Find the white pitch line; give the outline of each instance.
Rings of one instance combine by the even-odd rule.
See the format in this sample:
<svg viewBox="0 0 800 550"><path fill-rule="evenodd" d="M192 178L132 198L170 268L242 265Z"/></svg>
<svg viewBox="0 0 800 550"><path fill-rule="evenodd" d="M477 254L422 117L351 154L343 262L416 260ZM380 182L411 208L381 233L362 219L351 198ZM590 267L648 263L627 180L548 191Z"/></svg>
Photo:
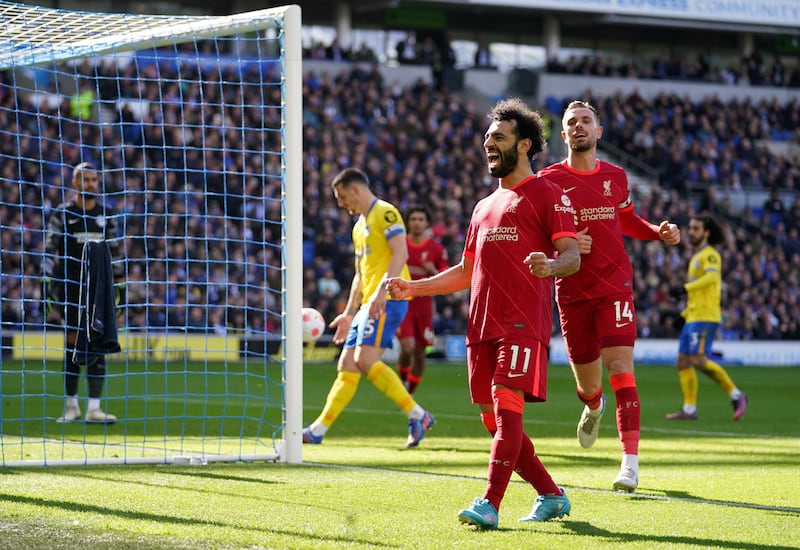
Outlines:
<svg viewBox="0 0 800 550"><path fill-rule="evenodd" d="M778 436L765 434L751 433L741 433L714 431L693 430L662 428L643 426L641 431L645 433L649 431L653 432L680 435L695 435L713 437L761 438L766 439L792 437L784 435ZM533 419L525 418L524 423L529 424L568 426L576 426L579 415L576 415L575 421L570 421L543 419ZM360 414L368 414L395 415L399 414L396 410L348 408L345 411ZM476 409L476 415L444 414L435 414L437 419L466 420L466 421L473 420L480 422L480 416ZM305 405L303 410L318 410L320 406L313 406Z"/></svg>
<svg viewBox="0 0 800 550"><path fill-rule="evenodd" d="M726 507L733 507L757 510L772 511L800 514L800 508L781 506L774 506L751 503L698 498L676 497L643 493L622 493L612 490L564 485L565 488L569 488L571 492L576 490L585 492L611 494L656 501L683 502L693 504L699 504ZM361 466L310 462L303 462L303 466L309 466L325 468L372 472L387 474L399 474L433 478L456 479L471 481L485 481L485 479L470 476L381 468ZM528 485L525 481L512 480L511 483L522 485Z"/></svg>

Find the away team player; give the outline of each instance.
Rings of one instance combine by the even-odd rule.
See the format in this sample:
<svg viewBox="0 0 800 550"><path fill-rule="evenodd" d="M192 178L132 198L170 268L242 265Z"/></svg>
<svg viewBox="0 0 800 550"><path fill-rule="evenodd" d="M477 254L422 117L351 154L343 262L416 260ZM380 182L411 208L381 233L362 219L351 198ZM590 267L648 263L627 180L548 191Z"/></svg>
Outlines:
<svg viewBox="0 0 800 550"><path fill-rule="evenodd" d="M684 287L688 294L687 304L682 314L686 321L681 331L677 364L680 384L683 396L682 410L666 415L668 420L697 420L697 398L698 384L696 368L715 382L730 396L733 407L733 420L738 420L745 414L748 397L738 389L725 370L718 364L708 358L721 320L721 256L714 246L725 241L722 229L711 216L693 216L688 225L688 237L694 251L688 267L688 280Z"/></svg>
<svg viewBox="0 0 800 550"><path fill-rule="evenodd" d="M376 197L370 187L367 175L358 169L348 168L336 175L331 184L338 206L357 216L352 232L355 255L355 270L345 310L328 325L335 329L333 343L344 344L338 361L337 376L329 392L323 409L318 418L303 430L303 443L319 444L328 430L355 395L362 373L382 393L397 405L408 418L409 435L406 444L407 448L416 447L435 421L434 417L417 404L403 385L395 371L381 360L384 350L392 344L396 329L407 312L408 304L406 300L388 299L384 284L386 278L396 276L408 279L406 233L402 218L395 206Z"/></svg>

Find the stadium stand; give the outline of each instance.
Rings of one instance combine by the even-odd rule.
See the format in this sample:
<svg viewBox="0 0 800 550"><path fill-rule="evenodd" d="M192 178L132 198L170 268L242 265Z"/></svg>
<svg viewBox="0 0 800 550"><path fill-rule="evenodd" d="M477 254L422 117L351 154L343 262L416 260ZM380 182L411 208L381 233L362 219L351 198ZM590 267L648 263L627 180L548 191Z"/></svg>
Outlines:
<svg viewBox="0 0 800 550"><path fill-rule="evenodd" d="M721 339L800 339L800 164L780 144L800 144L800 102L795 93L789 101L746 98L693 100L677 91L650 97L624 92L594 96L588 77L585 90L575 92L599 107L614 161L650 166L657 178L635 187L637 211L649 219L669 217L684 226L692 212L708 210L728 224L728 240L723 248L725 308ZM473 204L492 190L494 183L487 175L481 146L485 120L482 98L440 87L422 79L403 85L373 61L382 56L362 44L350 50L334 42L310 44L305 54L316 62L304 78L304 208L315 216L306 216L304 232L304 302L331 318L341 311L352 275L351 220L335 203L327 186L332 174L349 165L365 168L377 193L403 208L421 202L435 210L433 230L453 259L460 257L466 223ZM108 175L125 169L127 184L151 191L148 212L176 212L165 229L170 238L148 241L135 237L157 218L146 216L143 204L128 206L130 274L144 278L145 246L152 261L148 275L157 290L147 301L160 306L128 311L132 326L164 327L184 323L197 331L272 331L277 321L254 313L270 302L270 289L280 284L273 273L227 273L234 285L223 288L224 274L198 275L187 250L206 250L221 257L222 237L209 246L194 246L201 237L190 221L200 215L201 202L191 198L215 181L204 182L203 162L221 162L213 157L163 155L178 148L161 146L175 137L158 135L134 102L121 112L130 139L143 135L135 157L127 156L125 165L113 146L97 161ZM2 273L3 329L42 325L34 288L29 284L23 297L20 278L38 276L29 261L22 273L21 252L41 249L41 215L21 218L19 204L50 209L58 199L70 167L55 163L15 162L7 158L0 162ZM644 61L601 51L594 55L549 58L544 73L664 80L665 88L679 90L682 82L701 82L727 89L754 85L783 91L800 88L800 62L787 66L781 57L742 56L737 63L722 63L702 55L664 54ZM682 284L690 252L682 247L670 250L657 243L628 242L635 268L638 318L641 336L676 337L683 297ZM262 219L271 202L254 200L277 192L269 180L251 179L240 192L254 208L241 214L240 222L218 227L219 235L251 232L253 239L272 238ZM466 295L439 297L435 324L438 334L464 333ZM160 77L145 80L143 96L176 98L171 108L177 112L198 97L190 90L176 95L176 76L163 66ZM57 119L52 111L27 123L32 151L39 151L38 142L58 133L47 124ZM62 135L72 141L95 139L101 125L84 124L81 135L76 128L62 128ZM547 97L540 107L555 123L567 97ZM537 169L557 159L558 124L553 125L551 155L537 159ZM105 98L125 100L141 93L133 90L99 89ZM216 308L205 315L198 304L223 302L221 292L229 292L230 309ZM165 181L141 170L143 166L167 166ZM4 94L2 114L14 111L14 94ZM233 72L220 77L231 88L241 76ZM235 299L247 286L252 308ZM213 204L210 209L240 209L241 203ZM770 202L742 201L743 196L769 196ZM138 286L132 283L130 304L145 303L136 297ZM65 155L71 164L80 160L80 150ZM17 122L0 119L0 128L10 127ZM0 143L13 137L10 133L0 133ZM212 144L215 136L194 136ZM25 111L35 112L31 97Z"/></svg>
<svg viewBox="0 0 800 550"><path fill-rule="evenodd" d="M320 213L305 219L305 300L331 318L342 309L352 271L349 233L352 222L334 202L327 184L332 174L347 166L363 166L375 183L376 192L403 208L419 203L430 204L436 212L434 231L454 258L460 257L464 229L473 203L493 189L494 182L486 174L481 146L485 119L470 101L420 82L410 86L386 85L380 71L357 64L339 73L307 74L304 86L304 147L305 211ZM673 95L652 101L619 96L590 99L600 107L610 141L647 164L664 167L662 182L637 191L637 209L650 220L667 216L684 226L692 212L705 208L725 219L731 231L723 252L726 301L723 339L798 339L800 246L797 233L800 199L785 205L777 193L767 208L734 212L710 191L735 185L733 175L739 173L741 186L769 186L783 190L797 190L798 165L752 146L752 139L797 128L798 105L689 103ZM210 311L208 324L195 304L221 302L219 286L193 272L190 250L199 249L191 220L200 214L200 202L190 199L201 187L203 158L164 158L164 147L147 147L166 138L149 134L155 126L145 125L140 151L150 166L168 165L166 182L150 171L145 179L128 176L128 182L152 190L149 213L166 209L173 214L166 229L169 238L145 243L134 237L157 218L145 216L142 204L128 212L128 253L134 274L143 272L144 247L148 246L150 281L160 281L156 295L149 296L150 312L132 310L129 322L135 326L163 327L188 324L196 331L262 331L274 328L264 317L233 315L237 311ZM64 167L24 163L21 175L8 158L0 168L4 198L0 211L7 227L19 227L19 231L2 231L4 328L19 328L23 318L18 308L31 302L21 300L19 280L19 271L19 250L40 249L37 215L20 221L16 204L39 205L43 197L56 197L66 175ZM668 250L659 243L629 242L630 251L636 265L639 324L643 336L675 337L682 298L682 280L689 254L685 249ZM464 295L438 299L437 326L441 333L458 333L464 328ZM252 223L262 212L242 213L241 224L217 229L239 234L245 230L264 231L263 225ZM243 191L248 197L267 196L275 192L268 181L253 181ZM144 83L155 94L169 95L170 74ZM229 292L236 296L238 287L259 284L252 274L238 273ZM106 173L123 169L121 157L108 153L102 161ZM321 292L319 282L335 274L340 292ZM268 287L280 282L267 279L257 300L269 301ZM36 310L26 314L25 323L41 323ZM226 74L224 79L235 86L236 74ZM648 133L648 139L636 137L634 129ZM747 125L756 112L760 125ZM757 182L748 174L754 170L761 176ZM36 182L42 182L47 192L40 193ZM555 159L540 158L539 167ZM38 130L45 135L53 130L45 126ZM225 207L211 202L210 209ZM135 123L138 115L127 113Z"/></svg>

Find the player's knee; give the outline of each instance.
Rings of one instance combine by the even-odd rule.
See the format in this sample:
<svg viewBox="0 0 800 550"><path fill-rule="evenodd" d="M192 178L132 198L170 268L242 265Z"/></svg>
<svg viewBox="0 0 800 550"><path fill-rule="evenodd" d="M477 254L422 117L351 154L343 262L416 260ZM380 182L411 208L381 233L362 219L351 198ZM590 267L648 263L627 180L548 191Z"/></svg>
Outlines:
<svg viewBox="0 0 800 550"><path fill-rule="evenodd" d="M343 370L349 370L353 372L360 372L366 374L370 372L373 366L378 360L373 357L366 357L362 356L355 359L352 365L347 367L349 368Z"/></svg>
<svg viewBox="0 0 800 550"><path fill-rule="evenodd" d="M524 411L524 398L521 392L507 387L499 386L494 386L492 394L493 394L494 408L495 412L499 411L502 409L508 410L522 414Z"/></svg>
<svg viewBox="0 0 800 550"><path fill-rule="evenodd" d="M613 359L607 363L607 369L610 377L622 374L632 374L634 371L634 366L632 360L622 359Z"/></svg>

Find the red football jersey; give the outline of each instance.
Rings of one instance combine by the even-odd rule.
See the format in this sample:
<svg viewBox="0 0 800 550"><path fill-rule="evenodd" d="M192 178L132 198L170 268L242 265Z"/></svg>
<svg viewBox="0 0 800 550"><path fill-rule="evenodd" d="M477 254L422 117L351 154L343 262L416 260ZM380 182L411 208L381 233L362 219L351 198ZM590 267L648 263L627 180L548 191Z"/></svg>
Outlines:
<svg viewBox="0 0 800 550"><path fill-rule="evenodd" d="M539 175L545 177L559 185L577 211L577 231L588 227L588 233L593 239L591 253L581 256L581 266L578 272L567 277L556 279L556 292L558 301L563 303L597 298L616 294L632 292L633 276L631 263L624 246L619 212L622 204L629 209L630 197L627 177L623 168L598 159L596 168L589 172L579 172L567 166L565 162L554 164L540 171Z"/></svg>
<svg viewBox="0 0 800 550"><path fill-rule="evenodd" d="M554 241L562 237L575 237L574 210L569 199L558 186L542 178L531 176L512 189L499 188L490 195L478 202L472 214L466 238L464 255L473 259L468 329L466 341L470 344L520 333L532 336L549 347L552 328L552 278L538 278L531 274L529 267L522 262L530 252L539 251L552 258L555 254Z"/></svg>
<svg viewBox="0 0 800 550"><path fill-rule="evenodd" d="M439 272L444 270L449 267L448 259L446 249L440 244L433 239L427 238L421 243L415 244L407 237L408 258L407 263L412 279L420 279L432 275L432 273L428 273L423 267L425 263L432 262Z"/></svg>
<svg viewBox="0 0 800 550"><path fill-rule="evenodd" d="M412 279L420 279L434 274L425 271L424 263L432 262L438 271L438 273L448 268L449 264L446 249L440 244L432 239L428 238L419 244L415 244L407 236L408 260L406 261ZM426 303L430 305L421 307L433 307L433 302L432 297L415 297L413 301L418 301L418 303Z"/></svg>

